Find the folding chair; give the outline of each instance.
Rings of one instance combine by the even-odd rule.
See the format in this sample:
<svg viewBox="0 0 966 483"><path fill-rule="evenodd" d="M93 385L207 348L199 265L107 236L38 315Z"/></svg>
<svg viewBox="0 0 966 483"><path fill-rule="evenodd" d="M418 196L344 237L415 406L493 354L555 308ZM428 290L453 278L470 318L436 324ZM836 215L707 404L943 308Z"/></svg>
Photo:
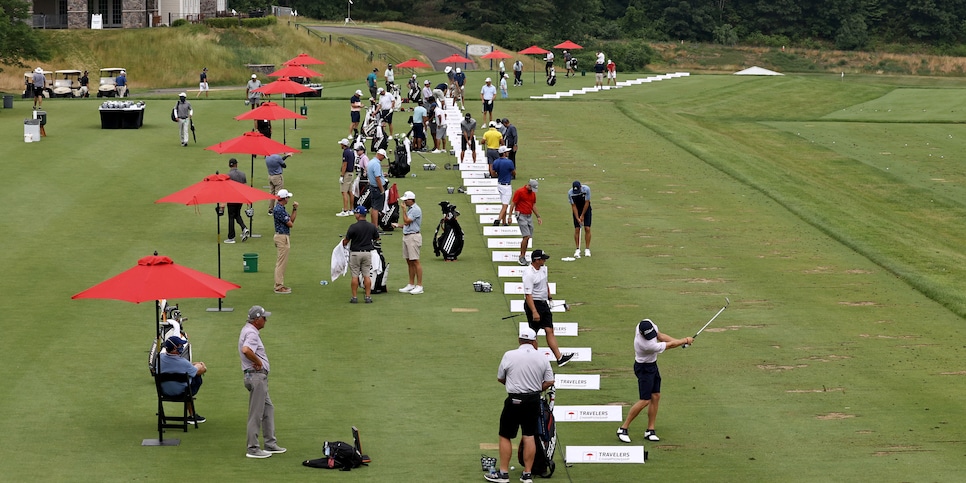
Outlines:
<svg viewBox="0 0 966 483"><path fill-rule="evenodd" d="M196 429L199 423L189 414L197 414L194 407L194 398L191 393L190 382L190 376L185 373L160 373L155 376L156 387L158 398L158 429L160 445L166 445L163 439L164 429L175 429L179 428L187 433L189 423L193 423ZM184 383L184 391L180 394L173 396L165 394L162 390L162 383L170 381ZM183 403L183 413L181 417L165 415L164 402L178 402ZM170 444L175 445L179 444L179 440L173 440Z"/></svg>

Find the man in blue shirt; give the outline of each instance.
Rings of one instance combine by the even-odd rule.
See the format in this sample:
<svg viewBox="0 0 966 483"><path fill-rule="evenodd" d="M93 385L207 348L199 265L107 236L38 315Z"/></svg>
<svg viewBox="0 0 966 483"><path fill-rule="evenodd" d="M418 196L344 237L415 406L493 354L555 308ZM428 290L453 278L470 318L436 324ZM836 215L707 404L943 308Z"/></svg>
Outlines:
<svg viewBox="0 0 966 483"><path fill-rule="evenodd" d="M288 255L290 248L290 229L293 225L297 214L298 202L292 202L293 208L291 214L286 212L285 206L294 195L287 190L282 189L277 193L278 201L274 208L273 212L275 229L274 242L277 249L277 257L274 275L274 292L280 294L290 294L292 289L284 285L284 277L287 266Z"/></svg>
<svg viewBox="0 0 966 483"><path fill-rule="evenodd" d="M162 351L159 357L159 372L170 374L188 374L190 378L190 389L192 396L197 394L203 382L202 376L206 371L206 365L202 362L193 363L181 356L188 341L175 335L168 338L164 343L165 351ZM184 383L173 381L162 382L161 389L165 395L174 396L182 394L185 387ZM193 404L189 405L190 416L193 420L188 423L202 423L206 421L204 417L195 413Z"/></svg>
<svg viewBox="0 0 966 483"><path fill-rule="evenodd" d="M378 227L379 223L380 212L385 208L385 180L381 166L381 162L386 158L387 152L383 149L379 149L375 157L368 162L366 167L369 184L371 207L370 211L372 224Z"/></svg>
<svg viewBox="0 0 966 483"><path fill-rule="evenodd" d="M576 250L574 254L574 258L580 258L580 233L583 227L585 244L585 256L590 258L591 254L590 246L591 240L592 209L591 206L591 193L589 187L580 183L580 181L573 181L572 189L568 193L568 199L572 209L572 214L574 229L574 235Z"/></svg>
<svg viewBox="0 0 966 483"><path fill-rule="evenodd" d="M500 146L498 149L499 156L490 167L490 174L492 178L497 178L498 182L498 189L502 205L500 213L497 219L493 221L493 226L509 226L509 220L508 207L513 192L511 184L512 180L515 176L515 168L513 163L507 156L510 150L507 146Z"/></svg>
<svg viewBox="0 0 966 483"><path fill-rule="evenodd" d="M413 148L416 150L422 150L426 145L426 130L428 122L428 112L424 106L423 100L419 100L417 106L413 111L413 134L414 144Z"/></svg>
<svg viewBox="0 0 966 483"><path fill-rule="evenodd" d="M278 195L280 189L284 187L283 169L287 167L285 161L292 153L280 153L267 156L265 160L268 173L270 188L270 192L274 195ZM269 216L274 214L275 200L269 200Z"/></svg>
<svg viewBox="0 0 966 483"><path fill-rule="evenodd" d="M372 98L377 98L377 69L373 68L372 72L368 75L366 80L368 88Z"/></svg>
<svg viewBox="0 0 966 483"><path fill-rule="evenodd" d="M122 98L127 96L126 75L126 71L122 70L118 76L115 80L115 86L117 97L122 97Z"/></svg>
<svg viewBox="0 0 966 483"><path fill-rule="evenodd" d="M466 75L462 72L461 68L455 68L454 81L456 85L456 90L453 94L454 99L458 97L461 105L461 109L465 110L465 106L463 103L464 94L465 90Z"/></svg>
<svg viewBox="0 0 966 483"><path fill-rule="evenodd" d="M407 285L398 291L413 294L423 294L422 276L423 272L419 258L422 241L420 232L422 217L421 208L415 203L415 194L411 191L407 191L398 199L404 203L406 209L402 210L403 225L403 257L407 262L409 279Z"/></svg>

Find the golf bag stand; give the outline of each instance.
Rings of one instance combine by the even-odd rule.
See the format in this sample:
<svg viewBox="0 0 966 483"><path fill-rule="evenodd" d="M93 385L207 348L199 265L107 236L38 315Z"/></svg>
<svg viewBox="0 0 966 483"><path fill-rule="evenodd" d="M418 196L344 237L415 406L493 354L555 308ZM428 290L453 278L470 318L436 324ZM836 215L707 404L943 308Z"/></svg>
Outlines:
<svg viewBox="0 0 966 483"><path fill-rule="evenodd" d="M437 227L433 241L434 252L436 256L443 256L445 261L455 261L461 252L464 244L464 234L457 219L460 213L456 210L456 206L451 204L447 201L443 201L439 203L443 216Z"/></svg>
<svg viewBox="0 0 966 483"><path fill-rule="evenodd" d="M532 474L544 478L550 478L555 470L555 463L553 459L557 443L557 435L555 427L555 419L553 413L553 409L555 398L555 388L551 386L540 400L540 408L537 432L534 436L534 442L536 446L536 452L532 468ZM518 460L520 464L525 466L522 445L518 447Z"/></svg>

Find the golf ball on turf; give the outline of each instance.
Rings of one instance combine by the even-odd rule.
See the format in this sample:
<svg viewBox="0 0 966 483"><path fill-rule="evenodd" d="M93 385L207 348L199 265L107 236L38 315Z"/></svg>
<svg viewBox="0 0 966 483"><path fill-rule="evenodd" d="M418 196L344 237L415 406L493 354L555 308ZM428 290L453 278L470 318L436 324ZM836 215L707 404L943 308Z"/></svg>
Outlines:
<svg viewBox="0 0 966 483"><path fill-rule="evenodd" d="M511 466L510 468L511 472L513 470L515 470L515 466Z"/></svg>

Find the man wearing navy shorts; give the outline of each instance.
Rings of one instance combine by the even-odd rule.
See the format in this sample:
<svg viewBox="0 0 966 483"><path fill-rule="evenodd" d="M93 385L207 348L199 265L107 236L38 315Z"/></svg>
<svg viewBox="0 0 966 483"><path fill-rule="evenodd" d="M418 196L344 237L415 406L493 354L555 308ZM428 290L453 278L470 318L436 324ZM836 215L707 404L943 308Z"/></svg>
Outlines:
<svg viewBox="0 0 966 483"><path fill-rule="evenodd" d="M655 432L655 424L660 396L661 377L657 364L657 355L669 349L693 343L693 337L675 339L658 331L658 327L649 319L644 319L638 324L634 339L635 357L634 371L637 377L640 400L632 406L625 421L617 431L617 435L620 441L627 443L631 442L628 432L628 427L641 411L647 407L648 425L643 437L649 441L660 441Z"/></svg>
<svg viewBox="0 0 966 483"><path fill-rule="evenodd" d="M585 256L590 258L591 254L590 246L591 238L592 211L590 200L591 197L590 188L576 180L573 182L572 189L568 193L568 199L572 209L572 214L574 229L574 235L576 250L574 254L574 258L580 258L580 236L581 228L583 228L585 244Z"/></svg>

